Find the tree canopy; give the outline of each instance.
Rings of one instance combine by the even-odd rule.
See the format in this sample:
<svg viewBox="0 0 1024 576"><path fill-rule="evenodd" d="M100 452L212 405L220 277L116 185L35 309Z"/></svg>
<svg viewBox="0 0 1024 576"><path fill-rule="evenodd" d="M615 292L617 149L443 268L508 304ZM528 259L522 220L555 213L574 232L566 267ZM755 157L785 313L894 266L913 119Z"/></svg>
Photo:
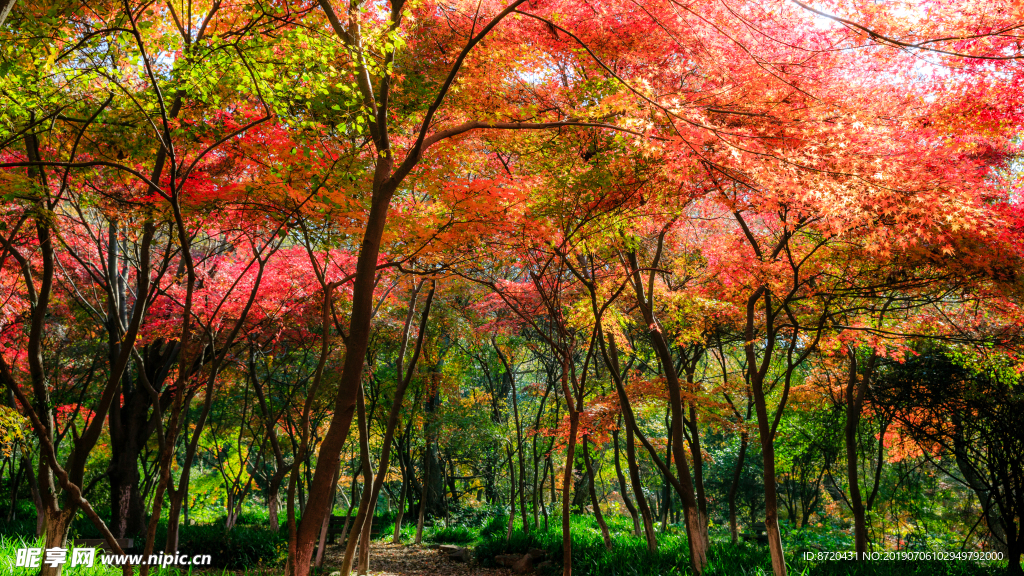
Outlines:
<svg viewBox="0 0 1024 576"><path fill-rule="evenodd" d="M573 573L576 521L591 521L609 558L627 537L655 563L694 574L715 573L717 554L743 537L765 541L775 576L814 538L831 533L849 552L956 550L1002 561L1008 574L1022 574L1024 477L1021 423L1023 220L1020 192L1024 9L1019 2L805 0L312 1L222 0L14 2L0 2L0 374L0 486L12 535L40 537L44 549L70 547L76 535L100 536L117 555L131 536L145 556L188 550L193 525L218 520L228 536L257 507L276 550L266 560L291 576L320 569L338 517L344 525L339 571L368 573L378 522L391 522L395 544L414 523L416 544L485 518L476 555L485 564L517 542L551 546L551 570Z"/></svg>

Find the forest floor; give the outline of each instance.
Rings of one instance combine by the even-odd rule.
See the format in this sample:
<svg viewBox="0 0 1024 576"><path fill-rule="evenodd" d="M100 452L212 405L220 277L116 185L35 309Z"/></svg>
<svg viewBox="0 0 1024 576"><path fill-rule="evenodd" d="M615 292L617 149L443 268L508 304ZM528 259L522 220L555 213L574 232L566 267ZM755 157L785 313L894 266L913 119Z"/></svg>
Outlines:
<svg viewBox="0 0 1024 576"><path fill-rule="evenodd" d="M371 548L369 574L373 576L418 576L432 574L451 576L507 576L513 573L509 570L504 568L483 568L470 564L452 561L441 550L411 545L389 544L373 542ZM344 553L344 546L329 546L325 552L324 564L328 574L334 569L342 564Z"/></svg>

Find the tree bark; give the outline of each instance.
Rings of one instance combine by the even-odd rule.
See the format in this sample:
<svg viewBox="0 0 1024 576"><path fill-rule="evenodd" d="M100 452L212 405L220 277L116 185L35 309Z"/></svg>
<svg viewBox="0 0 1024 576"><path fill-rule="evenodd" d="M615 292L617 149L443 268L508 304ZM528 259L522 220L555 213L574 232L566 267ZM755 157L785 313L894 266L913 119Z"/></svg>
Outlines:
<svg viewBox="0 0 1024 576"><path fill-rule="evenodd" d="M77 510L74 508L68 508L63 510L48 510L46 514L46 533L44 550L51 548L67 548L67 539L72 521ZM53 567L41 562L40 576L58 576L61 572L63 567L60 565Z"/></svg>
<svg viewBox="0 0 1024 576"><path fill-rule="evenodd" d="M861 559L867 551L868 539L865 505L860 489L859 476L858 431L867 384L866 378L859 378L857 372L857 362L854 349L850 348L848 353L849 361L849 380L845 389L846 403L846 416L844 428L844 437L847 465L847 477L850 494L850 503L854 518L854 539L856 558Z"/></svg>
<svg viewBox="0 0 1024 576"><path fill-rule="evenodd" d="M562 516L561 520L563 559L563 576L572 576L572 548L570 515L571 511L570 506L571 502L573 479L573 465L575 450L576 437L578 429L579 415L571 406L571 396L566 399L569 403L570 431L567 447L565 468L563 475L562 506Z"/></svg>
<svg viewBox="0 0 1024 576"><path fill-rule="evenodd" d="M505 372L510 382L514 424L516 429L518 462L519 470L518 493L523 532L529 532L529 524L527 519L526 500L525 495L526 475L523 451L524 447L518 407L518 397L515 374L510 362L501 351L493 337L492 343L504 368ZM510 509L510 516L514 516L514 509Z"/></svg>
<svg viewBox="0 0 1024 576"><path fill-rule="evenodd" d="M367 417L362 389L360 389L357 398L357 425L360 441L360 451L361 467L364 477L362 493L360 499L359 511L348 535L344 557L340 571L345 576L350 573L355 556L357 544L361 544L363 522L366 518L366 511L369 507L369 502L372 492L373 481L369 456L369 438Z"/></svg>
<svg viewBox="0 0 1024 576"><path fill-rule="evenodd" d="M322 569L325 549L327 544L327 537L330 521L333 514L327 514L322 525L315 557L315 566ZM332 492L332 503L336 500L337 484L341 467L339 462L339 467L335 475L334 484L334 489ZM333 513L333 505L331 513Z"/></svg>
<svg viewBox="0 0 1024 576"><path fill-rule="evenodd" d="M634 525L634 535L639 536L641 531L638 511L629 497L625 478L622 471L620 459L619 436L619 430L615 429L612 433L614 452L614 462L620 493L624 504L630 515Z"/></svg>
<svg viewBox="0 0 1024 576"><path fill-rule="evenodd" d="M608 527L604 520L597 494L595 484L595 474L590 455L589 446L589 437L584 435L583 442L583 450L585 463L589 478L589 483L588 483L590 498L593 506L595 517L601 531L606 550L611 551L613 546Z"/></svg>
<svg viewBox="0 0 1024 576"><path fill-rule="evenodd" d="M0 0L0 27L2 27L9 15L14 5L17 0Z"/></svg>
<svg viewBox="0 0 1024 576"><path fill-rule="evenodd" d="M728 495L731 539L734 544L738 542L737 510L736 499L749 439L749 434L745 431L741 433L741 444Z"/></svg>
<svg viewBox="0 0 1024 576"><path fill-rule="evenodd" d="M679 494L683 510L691 561L691 566L696 574L701 574L708 562L705 531L695 497L693 480L688 465L688 460L683 443L683 405L680 382L669 347L659 323L654 315L652 294L645 294L644 284L640 274L640 267L635 253L627 253L629 272L639 308L648 326L648 334L658 358L668 387L673 426L672 432L673 456L676 462L676 476L681 489Z"/></svg>
<svg viewBox="0 0 1024 576"><path fill-rule="evenodd" d="M363 493L368 497L361 499L360 506L355 525L359 527L360 541L366 544L360 548L359 574L365 574L368 569L368 554L374 508L390 466L390 455L405 393L411 381L422 348L434 294L435 285L432 281L424 306L414 351L407 370L403 370L404 358L411 323L414 316L417 297L420 285L415 288L410 299L409 309L405 323L403 339L399 352L397 371L397 387L387 422L378 469L369 490ZM347 576L350 564L343 563L341 571L342 576ZM349 549L353 546L351 538L346 553L346 560L349 556Z"/></svg>
<svg viewBox="0 0 1024 576"><path fill-rule="evenodd" d="M634 432L636 425L635 417L628 397L626 393L620 372L617 347L613 336L609 334L607 348L604 347L604 339L601 337L602 353L613 376L626 430L626 452L627 466L632 487L643 522L645 536L647 541L649 551L656 551L658 546L657 539L653 524L653 516L646 498L643 493L643 488L636 456Z"/></svg>
<svg viewBox="0 0 1024 576"><path fill-rule="evenodd" d="M404 513L407 505L408 488L409 482L407 477L408 473L404 464L404 458L400 455L402 474L402 484L399 498L397 511L394 523L394 529L392 541L393 544L401 544L401 531Z"/></svg>

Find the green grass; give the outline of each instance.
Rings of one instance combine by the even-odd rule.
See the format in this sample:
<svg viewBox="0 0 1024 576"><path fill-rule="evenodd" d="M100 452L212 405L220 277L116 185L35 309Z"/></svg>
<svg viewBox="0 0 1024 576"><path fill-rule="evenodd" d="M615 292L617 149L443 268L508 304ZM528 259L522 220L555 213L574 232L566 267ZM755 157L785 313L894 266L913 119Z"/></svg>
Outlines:
<svg viewBox="0 0 1024 576"><path fill-rule="evenodd" d="M216 526L190 526L182 530L181 550L190 554L210 554L215 566L198 568L162 567L153 569L150 573L168 576L186 576L192 574L202 574L206 576L214 576L218 574L236 574L232 570L245 570L245 574L275 573L281 570L267 567L267 563L273 564L283 557L285 549L284 536L261 534L254 530L236 530L228 537L223 536L223 528ZM44 548L44 541L40 539L0 535L0 574L15 576L37 576L40 568L16 567L17 550L21 548ZM72 566L70 549L61 573L66 576L118 576L122 574L121 568L102 564L100 560L101 552L97 553L92 567ZM141 543L132 553L142 554ZM271 553L274 558L267 558Z"/></svg>
<svg viewBox="0 0 1024 576"><path fill-rule="evenodd" d="M446 527L440 526L432 529L428 532L424 534L424 540L434 543L449 544L464 544L473 542L479 538L479 530L475 530L464 526L456 526Z"/></svg>
<svg viewBox="0 0 1024 576"><path fill-rule="evenodd" d="M607 551L593 516L573 515L570 520L573 534L572 560L574 576L674 576L691 575L687 539L679 526L670 526L667 533L658 532L659 550L649 552L644 538L631 535L632 522L623 516L610 516L608 520L614 546L612 551ZM284 533L271 535L264 527L238 527L226 538L219 526L191 526L182 533L182 549L192 553L209 553L231 565L193 570L170 567L152 572L164 576L174 576L236 574L227 570L243 569L245 574L272 574L282 558ZM457 524L448 527L441 522L424 529L424 542L469 545L475 547L475 557L483 566L494 566L494 557L499 554L522 554L533 548L545 549L553 563L546 572L547 576L561 574L562 542L559 517L551 518L549 530L539 529L523 532L518 520L510 539L506 542L507 516L495 515L472 526ZM792 576L995 576L1005 573L1006 563L903 561L877 561L867 562L833 561L821 562L803 561L800 539L794 542L786 540L789 571ZM717 534L709 550L706 576L770 576L772 572L767 548L751 544L722 541ZM33 539L0 535L0 574L16 576L35 576L39 568L16 568L14 564L18 547L43 547ZM100 564L98 560L93 568L64 566L63 574L70 576L118 576L121 569ZM411 543L415 534L415 522L404 522L401 534L404 543ZM381 531L379 540L390 542L394 524L389 524ZM277 549L277 558L258 558L268 549ZM253 565L262 560L264 565Z"/></svg>
<svg viewBox="0 0 1024 576"><path fill-rule="evenodd" d="M15 576L36 576L39 572L39 568L15 567L17 549L31 547L44 548L44 543L42 539L24 539L20 537L0 535L0 573ZM68 576L119 576L121 573L120 569L107 566L100 565L98 556L93 567L76 566L71 568L70 563L71 552L68 552L68 562L64 566L62 574Z"/></svg>
<svg viewBox="0 0 1024 576"><path fill-rule="evenodd" d="M631 535L632 524L627 518L615 517L609 518L609 527L612 534L613 550L607 551L593 516L573 516L570 521L573 535L572 558L574 576L644 576L691 575L687 538L678 527L670 526L668 533L658 533L658 551L648 551L645 539ZM791 549L787 552L789 573L795 576L993 576L1005 572L1005 563L943 562L915 561L902 562L888 561L855 562L849 561L805 562L797 551ZM507 542L504 530L494 531L480 540L475 550L475 558L485 566L495 566L494 557L499 554L521 554L532 548L544 549L554 562L547 573L552 575L561 573L562 543L560 521L552 519L549 530L535 529L525 534L518 525ZM769 576L773 573L767 548L747 543L713 542L709 551L705 576Z"/></svg>

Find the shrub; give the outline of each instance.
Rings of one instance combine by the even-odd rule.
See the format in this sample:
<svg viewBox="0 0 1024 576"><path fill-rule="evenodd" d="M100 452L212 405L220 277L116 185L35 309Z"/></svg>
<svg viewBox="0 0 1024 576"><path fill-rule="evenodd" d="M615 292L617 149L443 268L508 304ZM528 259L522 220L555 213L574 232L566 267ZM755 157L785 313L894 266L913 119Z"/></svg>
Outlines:
<svg viewBox="0 0 1024 576"><path fill-rule="evenodd" d="M225 532L222 526L213 525L181 526L179 537L179 550L190 555L207 554L211 556L213 568L239 569L256 564L275 564L287 550L287 532L275 533L264 527L236 526L231 532ZM166 528L162 525L157 535L157 543L164 542Z"/></svg>
<svg viewBox="0 0 1024 576"><path fill-rule="evenodd" d="M574 576L653 576L690 574L688 540L682 531L671 530L666 534L658 533L658 551L648 551L645 539L631 535L632 523L612 522L613 550L607 551L600 533L592 516L573 516L571 520L573 538L572 555ZM837 561L816 563L804 562L797 552L790 547L787 551L791 575L801 576L993 576L1005 569L1005 563L985 565L971 562L901 562L885 561L867 562ZM493 530L476 546L474 556L485 566L495 566L494 557L500 554L525 554L531 547L545 550L553 563L548 572L552 575L561 573L562 548L560 521L554 521L549 530L535 529L525 533L518 529L514 530L509 540L505 540L505 524L500 531ZM768 548L749 543L713 543L708 552L708 565L704 576L769 576L773 573Z"/></svg>
<svg viewBox="0 0 1024 576"><path fill-rule="evenodd" d="M480 532L481 538L486 538L497 535L504 536L507 530L508 516L504 514L497 514L499 515L492 516L484 525Z"/></svg>
<svg viewBox="0 0 1024 576"><path fill-rule="evenodd" d="M471 542L477 539L478 533L476 531L464 526L458 525L449 527L439 527L431 530L424 535L424 539L429 542L451 544L462 544Z"/></svg>

